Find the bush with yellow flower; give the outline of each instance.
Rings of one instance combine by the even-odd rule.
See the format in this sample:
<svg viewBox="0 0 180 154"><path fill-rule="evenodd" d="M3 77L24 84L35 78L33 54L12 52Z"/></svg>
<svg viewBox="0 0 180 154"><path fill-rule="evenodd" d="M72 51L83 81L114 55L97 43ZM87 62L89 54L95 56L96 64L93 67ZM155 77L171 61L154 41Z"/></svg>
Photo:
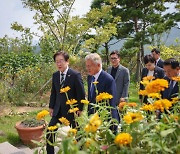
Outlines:
<svg viewBox="0 0 180 154"><path fill-rule="evenodd" d="M70 107L69 113L74 113L77 126L76 129L70 128L67 133L61 140L51 144L59 147L59 153L75 154L78 153L90 153L94 154L105 153L159 153L179 153L180 145L180 137L179 102L179 96L170 101L166 99L161 99L161 93L168 85L167 81L160 79L153 80L149 77L143 81L146 85L145 90L138 92L142 95L148 96L148 100L149 104L144 104L132 102L128 102L120 103L118 107L121 119L120 124L114 119L111 118L111 111L112 107L109 106L109 100L113 98L113 96L107 93L99 93L96 97L96 104L91 104L97 109L95 114L88 116L87 108L90 102L87 100L80 100L84 104L84 108L81 115L77 117L76 111L78 110L77 105L77 101L73 99L69 100L68 98L67 91L70 90L70 87L61 88L61 92L65 93L67 97L67 101L66 104L71 106ZM61 128L61 127L69 125L69 121L63 117L59 119L61 123L46 129L51 130L51 133L56 133L57 138L59 133L55 131L57 127ZM115 125L119 126L118 127L117 132L112 131L110 128ZM46 144L41 144L43 149Z"/></svg>

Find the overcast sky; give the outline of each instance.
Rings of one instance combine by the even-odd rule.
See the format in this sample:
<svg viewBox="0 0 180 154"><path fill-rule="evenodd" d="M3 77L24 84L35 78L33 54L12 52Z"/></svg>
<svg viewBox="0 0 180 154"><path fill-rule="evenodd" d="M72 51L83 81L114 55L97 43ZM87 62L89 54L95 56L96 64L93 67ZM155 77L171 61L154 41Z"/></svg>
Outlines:
<svg viewBox="0 0 180 154"><path fill-rule="evenodd" d="M0 38L7 34L9 37L13 37L20 36L21 33L15 31L10 29L12 23L16 21L21 24L25 27L29 27L33 30L32 31L36 30L36 25L33 25L33 17L34 13L32 12L27 8L23 8L23 6L21 0L1 0L0 7ZM73 15L82 15L89 11L90 9L91 1L93 0L76 0L74 6L75 10L73 11Z"/></svg>
<svg viewBox="0 0 180 154"><path fill-rule="evenodd" d="M33 18L34 13L32 12L27 8L23 8L21 0L1 0L0 7L0 38L4 36L6 33L9 37L13 37L20 36L21 33L15 31L10 29L12 23L16 21L26 27L30 27L32 31L36 31L36 25L33 25ZM73 15L82 15L89 11L92 0L76 0L74 5L75 11L74 9ZM172 12L172 9L174 12L174 10L172 5L168 5L172 7L171 8L168 12Z"/></svg>

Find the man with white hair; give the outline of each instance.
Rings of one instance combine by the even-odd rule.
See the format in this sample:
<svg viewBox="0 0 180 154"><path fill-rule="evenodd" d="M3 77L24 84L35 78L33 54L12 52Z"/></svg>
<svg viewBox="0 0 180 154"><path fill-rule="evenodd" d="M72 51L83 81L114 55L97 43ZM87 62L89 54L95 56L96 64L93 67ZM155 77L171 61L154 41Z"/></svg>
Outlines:
<svg viewBox="0 0 180 154"><path fill-rule="evenodd" d="M112 76L103 70L102 69L102 61L100 56L96 53L92 53L90 54L89 54L85 57L86 67L88 74L88 100L92 103L96 103L96 95L95 88L93 84L94 81L98 81L97 87L98 93L106 92L112 95L113 95L113 97L110 101L110 106L111 106L115 109L112 109L112 118L116 119L119 123L120 119L116 108L116 86L115 81ZM92 105L89 105L88 108L88 113L91 114L95 113L95 109L96 110Z"/></svg>

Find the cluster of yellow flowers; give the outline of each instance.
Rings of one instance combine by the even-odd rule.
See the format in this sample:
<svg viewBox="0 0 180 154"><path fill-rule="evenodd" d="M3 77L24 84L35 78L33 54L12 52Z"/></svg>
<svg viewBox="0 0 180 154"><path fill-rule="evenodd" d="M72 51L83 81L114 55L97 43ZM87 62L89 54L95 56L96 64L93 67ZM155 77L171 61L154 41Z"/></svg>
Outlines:
<svg viewBox="0 0 180 154"><path fill-rule="evenodd" d="M95 113L91 118L89 122L90 123L85 126L85 131L88 132L92 132L92 133L96 132L99 127L100 126L102 122L98 114L99 113Z"/></svg>
<svg viewBox="0 0 180 154"><path fill-rule="evenodd" d="M145 91L146 90L148 94L153 93L158 93L165 90L165 88L168 88L168 81L164 79L157 79L152 81L145 87Z"/></svg>
<svg viewBox="0 0 180 154"><path fill-rule="evenodd" d="M96 96L96 101L98 102L104 100L108 100L113 98L113 96L106 92L102 92L104 93L100 93L100 94Z"/></svg>
<svg viewBox="0 0 180 154"><path fill-rule="evenodd" d="M158 100L151 104L145 104L145 105L141 107L141 110L147 111L151 111L160 110L162 112L164 112L164 109L169 110L169 109L172 105L173 103L170 101L166 99L161 99L159 100Z"/></svg>
<svg viewBox="0 0 180 154"><path fill-rule="evenodd" d="M132 141L132 136L130 134L126 133L122 133L118 134L115 138L114 143L119 146L127 145L131 143Z"/></svg>
<svg viewBox="0 0 180 154"><path fill-rule="evenodd" d="M59 121L66 126L69 126L70 124L70 123L65 117L61 117L60 119L59 117Z"/></svg>
<svg viewBox="0 0 180 154"><path fill-rule="evenodd" d="M134 102L129 102L131 103L124 102L120 102L118 106L119 106L119 110L122 110L125 106L132 107L136 107L138 105Z"/></svg>
<svg viewBox="0 0 180 154"><path fill-rule="evenodd" d="M128 112L123 118L123 119L127 124L131 124L131 123L139 121L143 119L143 118L142 114L138 112L139 113Z"/></svg>
<svg viewBox="0 0 180 154"><path fill-rule="evenodd" d="M172 101L171 103L170 101L166 99L163 99L155 101L153 105L156 110L161 110L161 112L164 112L164 109L168 110L172 105Z"/></svg>
<svg viewBox="0 0 180 154"><path fill-rule="evenodd" d="M153 104L146 104L140 108L141 110L148 111L154 111L155 110Z"/></svg>
<svg viewBox="0 0 180 154"><path fill-rule="evenodd" d="M140 83L144 85L146 85L150 83L154 78L153 76L147 76L145 77L144 77L142 81Z"/></svg>
<svg viewBox="0 0 180 154"><path fill-rule="evenodd" d="M49 111L45 110L43 110L37 114L36 119L39 120L43 119L46 115L49 115Z"/></svg>

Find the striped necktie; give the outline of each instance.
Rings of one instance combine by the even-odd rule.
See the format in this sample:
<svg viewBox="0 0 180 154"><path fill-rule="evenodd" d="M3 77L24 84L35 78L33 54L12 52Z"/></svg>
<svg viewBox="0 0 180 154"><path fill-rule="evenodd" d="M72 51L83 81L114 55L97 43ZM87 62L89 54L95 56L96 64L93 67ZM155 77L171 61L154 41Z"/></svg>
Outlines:
<svg viewBox="0 0 180 154"><path fill-rule="evenodd" d="M64 83L64 74L62 72L61 74L60 87L61 89L63 87Z"/></svg>

